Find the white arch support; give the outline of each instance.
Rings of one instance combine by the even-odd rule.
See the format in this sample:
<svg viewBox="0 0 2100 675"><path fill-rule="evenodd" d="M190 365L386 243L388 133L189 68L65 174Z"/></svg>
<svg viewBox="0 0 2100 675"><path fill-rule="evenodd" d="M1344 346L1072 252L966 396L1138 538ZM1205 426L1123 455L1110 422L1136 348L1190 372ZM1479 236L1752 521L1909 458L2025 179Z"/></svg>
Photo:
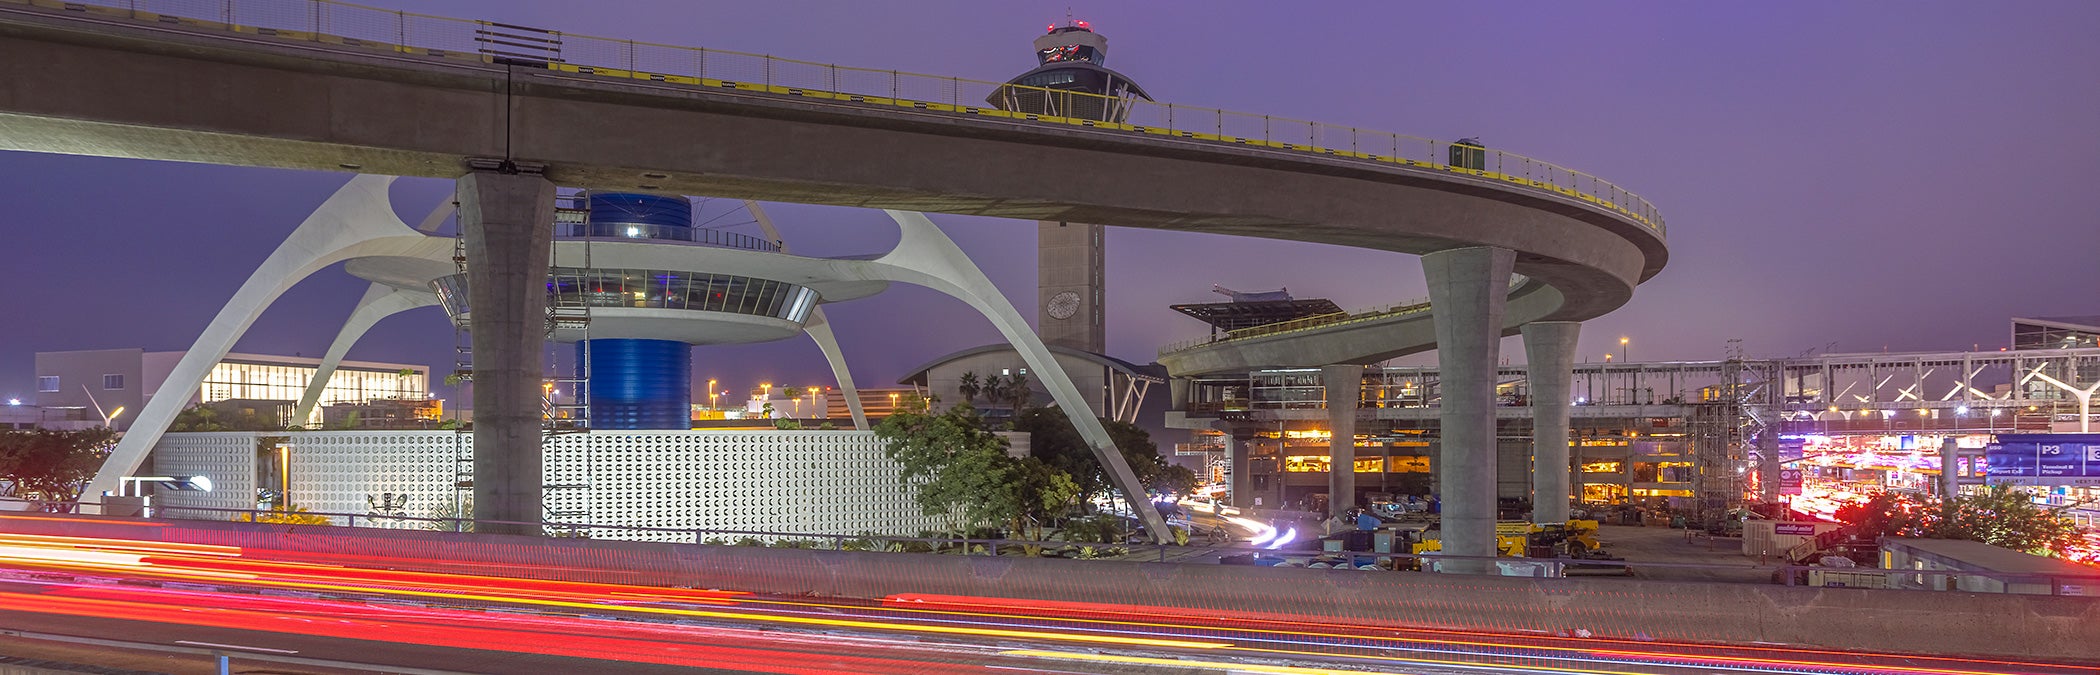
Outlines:
<svg viewBox="0 0 2100 675"><path fill-rule="evenodd" d="M920 212L885 210L901 227L900 241L893 250L864 267L876 278L920 285L960 299L989 319L1036 374L1094 452L1111 480L1157 542L1170 543L1173 535L1163 517L1151 506L1145 490L1080 391L1032 328L976 264Z"/></svg>
<svg viewBox="0 0 2100 675"><path fill-rule="evenodd" d="M82 494L91 497L118 492L122 477L133 473L214 367L260 315L280 295L301 280L333 264L358 256L411 255L427 237L402 222L393 210L387 192L394 177L361 175L354 177L304 220L240 287L173 368L156 395L150 398Z"/></svg>
<svg viewBox="0 0 2100 675"><path fill-rule="evenodd" d="M804 332L810 336L822 353L833 373L856 428L864 430L870 429L861 401L840 347L821 306L812 308L803 328ZM789 247L769 217L755 200L743 200L743 203L767 236L779 246L781 253L789 253Z"/></svg>
<svg viewBox="0 0 2100 675"><path fill-rule="evenodd" d="M385 318L404 311L439 304L434 293L396 288L384 284L372 283L325 353L288 422L307 420L316 406L330 380L351 347L371 328Z"/></svg>
<svg viewBox="0 0 2100 675"><path fill-rule="evenodd" d="M317 370L288 421L308 419L347 351L372 327L384 318L403 311L437 304L435 294L405 290L373 282L367 290L317 366ZM432 233L457 210L457 204L447 199L431 211L415 229L426 234Z"/></svg>

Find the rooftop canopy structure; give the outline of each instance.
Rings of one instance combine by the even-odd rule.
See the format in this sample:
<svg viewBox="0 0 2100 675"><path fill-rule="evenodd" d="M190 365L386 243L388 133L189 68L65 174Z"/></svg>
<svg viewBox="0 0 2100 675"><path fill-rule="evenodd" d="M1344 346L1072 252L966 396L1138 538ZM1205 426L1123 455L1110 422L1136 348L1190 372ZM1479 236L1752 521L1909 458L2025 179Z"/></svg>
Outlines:
<svg viewBox="0 0 2100 675"><path fill-rule="evenodd" d="M1239 292L1214 285L1213 291L1233 298L1231 302L1175 304L1170 308L1211 325L1215 333L1343 312L1336 304L1326 299L1294 299L1286 289L1267 292Z"/></svg>

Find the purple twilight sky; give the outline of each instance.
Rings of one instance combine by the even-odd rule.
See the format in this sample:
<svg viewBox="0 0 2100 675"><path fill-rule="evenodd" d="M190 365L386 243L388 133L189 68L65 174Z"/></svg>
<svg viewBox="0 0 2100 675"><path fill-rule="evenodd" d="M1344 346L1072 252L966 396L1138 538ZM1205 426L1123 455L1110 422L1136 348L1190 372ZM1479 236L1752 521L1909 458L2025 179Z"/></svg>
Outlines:
<svg viewBox="0 0 2100 675"><path fill-rule="evenodd" d="M1753 355L1786 355L1835 343L1836 351L1992 348L2005 344L2007 316L2100 313L2100 222L2089 191L2100 172L2100 2L1871 2L1295 3L1219 1L1074 3L1073 11L1111 39L1111 63L1164 101L1308 119L1443 139L1477 135L1490 145L1595 173L1652 199L1671 224L1672 263L1625 307L1586 325L1581 354L1594 361L1630 335L1635 360L1718 358L1727 339L1742 338ZM0 152L0 183L10 188L0 266L11 288L0 301L0 396L30 397L33 351L99 348L185 349L250 270L347 175ZM1002 80L1032 67L1029 41L1066 14L1066 2L579 2L362 0L389 8L866 67ZM1201 334L1202 325L1166 309L1170 303L1215 300L1210 285L1329 298L1348 308L1423 296L1418 264L1408 255L1117 228L1110 233L1109 352L1136 362L1152 361L1157 345ZM863 386L883 386L925 360L997 337L957 300L903 287L829 309ZM290 291L239 344L238 351L319 355L365 285L336 269ZM1034 230L1029 222L934 216L1031 317L1034 310ZM695 382L830 384L829 372L807 340L698 350ZM885 251L896 231L880 212L776 204L772 210L800 254L837 255ZM453 334L437 309L389 319L351 357L450 367ZM449 191L448 181L402 180L395 197L411 223ZM1521 362L1521 342L1509 339L1503 353Z"/></svg>

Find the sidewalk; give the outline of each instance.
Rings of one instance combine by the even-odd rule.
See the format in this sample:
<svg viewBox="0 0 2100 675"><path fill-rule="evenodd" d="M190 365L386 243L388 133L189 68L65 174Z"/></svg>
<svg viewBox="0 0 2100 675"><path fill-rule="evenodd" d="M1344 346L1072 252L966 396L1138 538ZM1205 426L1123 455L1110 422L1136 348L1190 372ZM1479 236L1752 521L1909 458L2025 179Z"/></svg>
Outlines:
<svg viewBox="0 0 2100 675"><path fill-rule="evenodd" d="M1712 538L1701 532L1659 527L1601 525L1598 535L1606 551L1632 564L1634 578L1654 580L1748 583L1772 583L1772 570L1757 568L1757 560L1741 555L1741 539ZM1704 565L1737 569L1689 568L1642 566L1642 562Z"/></svg>

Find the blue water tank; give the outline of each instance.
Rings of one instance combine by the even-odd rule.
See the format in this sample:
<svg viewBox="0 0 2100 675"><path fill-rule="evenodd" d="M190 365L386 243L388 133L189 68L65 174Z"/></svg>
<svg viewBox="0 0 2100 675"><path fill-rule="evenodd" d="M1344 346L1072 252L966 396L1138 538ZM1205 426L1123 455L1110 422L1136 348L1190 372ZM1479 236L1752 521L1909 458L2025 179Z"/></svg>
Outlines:
<svg viewBox="0 0 2100 675"><path fill-rule="evenodd" d="M576 362L580 371L588 350L590 369L584 389L589 405L590 427L596 429L667 429L682 430L691 428L691 346L681 341L641 339L594 339L579 342Z"/></svg>
<svg viewBox="0 0 2100 675"><path fill-rule="evenodd" d="M693 222L692 203L683 197L635 193L593 193L588 194L588 210L587 221L593 225L650 225L691 228Z"/></svg>

